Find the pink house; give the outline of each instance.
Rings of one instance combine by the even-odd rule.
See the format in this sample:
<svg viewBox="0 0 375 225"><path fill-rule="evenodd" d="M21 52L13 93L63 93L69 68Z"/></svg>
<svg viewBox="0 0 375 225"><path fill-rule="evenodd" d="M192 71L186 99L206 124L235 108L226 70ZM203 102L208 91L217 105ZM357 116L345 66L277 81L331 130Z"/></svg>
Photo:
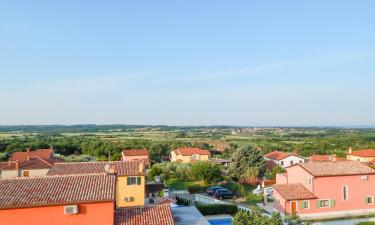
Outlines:
<svg viewBox="0 0 375 225"><path fill-rule="evenodd" d="M145 162L147 166L149 163L149 155L147 150L145 149L137 149L135 150L123 150L122 153L122 161L135 160L141 160Z"/></svg>
<svg viewBox="0 0 375 225"><path fill-rule="evenodd" d="M276 178L276 184L274 188L273 196L275 200L274 207L283 213L292 214L298 214L301 218L308 219L333 218L344 217L359 215L375 214L375 170L360 162L354 161L338 161L330 162L326 161L324 162L310 162L296 165L286 168L287 172L284 174L278 174Z"/></svg>

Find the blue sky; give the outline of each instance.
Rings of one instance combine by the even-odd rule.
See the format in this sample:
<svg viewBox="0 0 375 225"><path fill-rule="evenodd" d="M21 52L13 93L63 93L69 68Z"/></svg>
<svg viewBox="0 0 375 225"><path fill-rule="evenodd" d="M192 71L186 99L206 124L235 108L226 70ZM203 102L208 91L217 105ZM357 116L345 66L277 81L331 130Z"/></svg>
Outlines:
<svg viewBox="0 0 375 225"><path fill-rule="evenodd" d="M113 124L218 125L279 126L375 125L375 28L374 1L214 1L1 1L0 6L0 124L80 124L84 123Z"/></svg>

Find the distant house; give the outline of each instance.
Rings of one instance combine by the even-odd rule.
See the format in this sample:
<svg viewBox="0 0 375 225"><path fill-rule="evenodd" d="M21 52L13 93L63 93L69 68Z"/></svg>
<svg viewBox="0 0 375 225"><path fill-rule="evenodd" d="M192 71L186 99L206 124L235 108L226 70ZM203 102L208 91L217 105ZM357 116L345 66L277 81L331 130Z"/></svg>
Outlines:
<svg viewBox="0 0 375 225"><path fill-rule="evenodd" d="M148 166L149 162L149 155L147 150L145 149L139 149L135 150L123 150L121 156L123 157L121 157L123 161L132 160L140 160L144 161Z"/></svg>
<svg viewBox="0 0 375 225"><path fill-rule="evenodd" d="M33 157L23 161L16 161L0 162L0 178L19 177L30 177L43 176L47 175L48 171L52 167L54 163L58 162L61 160L53 159L46 159L39 157Z"/></svg>
<svg viewBox="0 0 375 225"><path fill-rule="evenodd" d="M115 191L115 176L106 174L86 174L84 175L52 176L28 178L14 178L0 179L0 212L1 224L12 225L19 225L23 224L32 225L68 224L73 225L114 225Z"/></svg>
<svg viewBox="0 0 375 225"><path fill-rule="evenodd" d="M28 147L25 152L14 152L10 159L12 161L24 161L30 158L39 157L43 159L53 159L54 157L53 148L45 149L38 149L34 151L30 151L30 150Z"/></svg>
<svg viewBox="0 0 375 225"><path fill-rule="evenodd" d="M319 219L345 217L370 214L375 214L375 195L374 191L375 183L375 170L358 161L337 161L331 162L327 161L321 162L309 162L301 164L296 164L286 168L286 174L277 174L273 195L275 200L274 207L283 213L292 214L296 214L305 219Z"/></svg>
<svg viewBox="0 0 375 225"><path fill-rule="evenodd" d="M309 157L309 159L310 161L315 162L323 162L327 161L325 162L334 161L343 161L347 159L337 157L336 155L315 155L315 154Z"/></svg>
<svg viewBox="0 0 375 225"><path fill-rule="evenodd" d="M211 153L207 150L205 150L197 148L183 147L185 148L179 148L175 150L172 151L170 155L170 160L173 162L190 163L196 161L208 161L210 157Z"/></svg>
<svg viewBox="0 0 375 225"><path fill-rule="evenodd" d="M91 174L99 174L110 173L116 175L116 206L119 207L140 206L144 206L145 196L145 166L143 161L138 161L121 161L99 162L85 162L63 163L55 163L49 171L47 175L49 176L64 175Z"/></svg>
<svg viewBox="0 0 375 225"><path fill-rule="evenodd" d="M364 162L374 162L375 160L375 149L366 149L354 151L350 148L348 153L347 155L347 159L350 160Z"/></svg>
<svg viewBox="0 0 375 225"><path fill-rule="evenodd" d="M285 168L298 163L302 163L305 162L305 159L301 157L293 155L292 154L278 151L274 151L264 155L263 156L266 161L272 161L277 165L282 167ZM267 163L270 164L271 166L271 163Z"/></svg>
<svg viewBox="0 0 375 225"><path fill-rule="evenodd" d="M216 159L211 159L211 160L214 164L221 165L225 167L229 167L231 162L231 160L229 159L224 159L214 158Z"/></svg>

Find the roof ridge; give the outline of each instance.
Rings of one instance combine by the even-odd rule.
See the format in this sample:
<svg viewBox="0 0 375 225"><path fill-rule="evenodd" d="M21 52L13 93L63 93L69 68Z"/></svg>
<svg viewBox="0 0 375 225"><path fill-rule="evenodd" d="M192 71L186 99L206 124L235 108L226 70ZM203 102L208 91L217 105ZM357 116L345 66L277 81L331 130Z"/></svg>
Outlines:
<svg viewBox="0 0 375 225"><path fill-rule="evenodd" d="M3 180L23 180L40 179L54 178L59 177L74 177L87 176L91 175L95 176L110 175L105 172L101 172L103 173L95 173L77 174L73 174L55 175L38 176L32 177L10 177L2 178L1 177L0 182Z"/></svg>

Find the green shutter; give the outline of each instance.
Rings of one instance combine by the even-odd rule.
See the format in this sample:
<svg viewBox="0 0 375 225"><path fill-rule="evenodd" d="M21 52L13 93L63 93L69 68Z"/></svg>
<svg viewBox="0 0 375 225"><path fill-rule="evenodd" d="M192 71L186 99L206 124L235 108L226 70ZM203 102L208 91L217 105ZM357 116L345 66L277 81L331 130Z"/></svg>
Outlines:
<svg viewBox="0 0 375 225"><path fill-rule="evenodd" d="M334 207L335 205L335 200L330 200L330 207Z"/></svg>
<svg viewBox="0 0 375 225"><path fill-rule="evenodd" d="M141 183L141 177L137 177L137 185L140 185Z"/></svg>
<svg viewBox="0 0 375 225"><path fill-rule="evenodd" d="M318 199L316 202L316 207L319 208L320 208L320 201Z"/></svg>
<svg viewBox="0 0 375 225"><path fill-rule="evenodd" d="M368 204L367 197L365 197L364 200L365 204Z"/></svg>
<svg viewBox="0 0 375 225"><path fill-rule="evenodd" d="M300 204L300 208L303 209L304 209L304 201L301 201Z"/></svg>
<svg viewBox="0 0 375 225"><path fill-rule="evenodd" d="M130 185L131 181L131 178L129 177L127 177L127 185Z"/></svg>

